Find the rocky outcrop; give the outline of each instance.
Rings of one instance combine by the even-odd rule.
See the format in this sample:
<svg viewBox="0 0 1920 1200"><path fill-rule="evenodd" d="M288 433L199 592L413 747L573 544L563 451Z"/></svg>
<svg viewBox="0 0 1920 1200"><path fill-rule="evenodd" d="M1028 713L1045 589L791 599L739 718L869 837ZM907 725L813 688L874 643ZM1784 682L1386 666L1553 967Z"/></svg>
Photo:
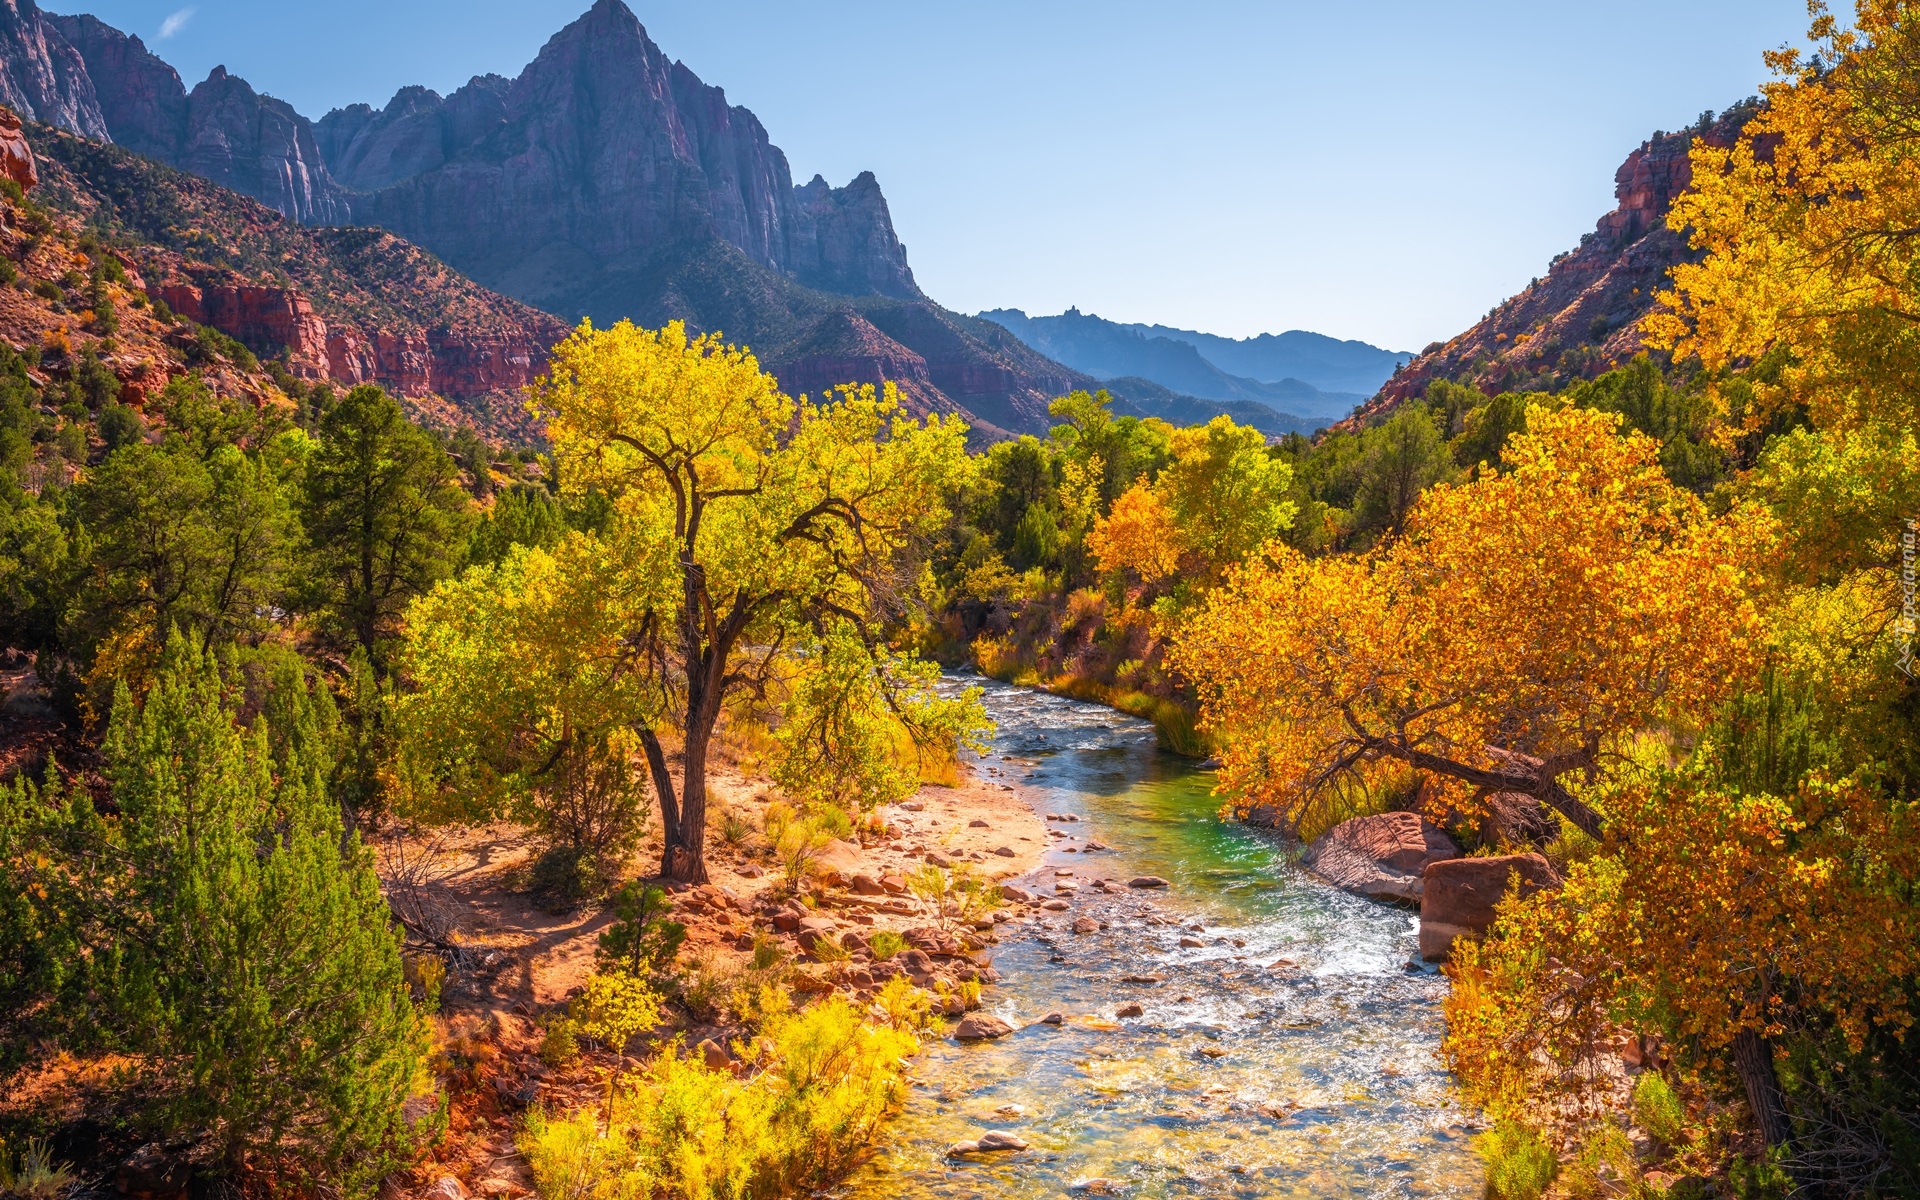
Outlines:
<svg viewBox="0 0 1920 1200"><path fill-rule="evenodd" d="M556 312L591 312L604 318L635 313L642 293L622 279L647 276L664 249L718 238L739 249L754 263L831 292L911 297L919 295L877 183L869 173L836 190L819 180L796 190L786 160L755 116L661 52L621 0L599 0L589 12L554 36L516 80L480 76L445 99L426 89L406 88L378 112L364 106L338 110L320 121L318 141L338 179L355 189L354 220L389 228L423 244L482 281Z"/></svg>
<svg viewBox="0 0 1920 1200"><path fill-rule="evenodd" d="M1456 937L1483 935L1493 922L1496 906L1515 887L1521 897L1559 886L1560 878L1544 857L1532 853L1526 854L1453 859L1431 863L1425 870L1418 939L1421 956L1428 961L1445 961Z"/></svg>
<svg viewBox="0 0 1920 1200"><path fill-rule="evenodd" d="M244 80L231 75L218 65L189 95L186 139L176 154L163 160L259 200L287 216L309 224L349 223L352 215L343 193L328 175L308 122L284 102L258 93Z"/></svg>
<svg viewBox="0 0 1920 1200"><path fill-rule="evenodd" d="M62 35L48 15L41 12L32 0L0 0L0 101L22 117L50 124L89 137L105 140L109 135L90 73L81 55Z"/></svg>
<svg viewBox="0 0 1920 1200"><path fill-rule="evenodd" d="M1433 344L1404 366L1372 399L1333 429L1353 431L1385 417L1407 399L1419 397L1434 378L1472 385L1491 395L1510 390L1552 391L1622 365L1644 348L1639 321L1652 310L1673 266L1696 258L1683 235L1666 228L1671 202L1691 183L1690 150L1695 138L1714 146L1731 146L1758 108L1750 101L1712 120L1683 131L1657 134L1631 153L1615 173L1616 208L1601 218L1578 247L1555 258L1546 272L1471 328L1447 342Z"/></svg>
<svg viewBox="0 0 1920 1200"><path fill-rule="evenodd" d="M361 103L327 113L315 126L316 141L334 178L348 189L372 193L446 165L450 155L475 144L495 132L507 120L506 97L511 82L499 75L477 76L447 99L420 85L400 89L382 111Z"/></svg>
<svg viewBox="0 0 1920 1200"><path fill-rule="evenodd" d="M0 106L0 177L12 180L26 190L38 184L38 175L32 151L23 133L21 120L13 110Z"/></svg>
<svg viewBox="0 0 1920 1200"><path fill-rule="evenodd" d="M1413 812L1391 812L1354 818L1335 826L1307 847L1302 864L1336 886L1371 899L1417 905L1422 901L1424 873L1431 864L1460 857L1460 850L1446 832Z"/></svg>
<svg viewBox="0 0 1920 1200"><path fill-rule="evenodd" d="M873 294L900 297L916 297L918 290L891 221L890 212L875 175L864 171L843 188L833 189L818 173L807 184L794 189L787 266L801 282L826 291L851 295Z"/></svg>
<svg viewBox="0 0 1920 1200"><path fill-rule="evenodd" d="M189 111L187 92L174 68L149 51L139 37L126 34L89 15L47 15L47 20L80 55L94 87L98 106L112 141L132 151L170 163L175 161L188 141Z"/></svg>
<svg viewBox="0 0 1920 1200"><path fill-rule="evenodd" d="M329 374L327 324L315 314L308 299L292 289L236 283L203 287L188 283L157 284L148 290L176 313L216 329L271 357L277 349L287 351L293 372L319 379Z"/></svg>

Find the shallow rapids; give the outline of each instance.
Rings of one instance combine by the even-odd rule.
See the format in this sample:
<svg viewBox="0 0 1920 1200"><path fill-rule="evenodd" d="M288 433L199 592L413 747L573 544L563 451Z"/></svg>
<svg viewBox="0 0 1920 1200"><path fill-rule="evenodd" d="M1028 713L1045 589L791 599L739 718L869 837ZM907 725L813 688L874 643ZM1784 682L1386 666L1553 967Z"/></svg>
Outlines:
<svg viewBox="0 0 1920 1200"><path fill-rule="evenodd" d="M1167 891L1100 894L1083 883L1068 912L1002 927L994 962L1004 979L988 992L987 1009L1018 1030L1002 1040L967 1046L934 1039L915 1065L912 1095L875 1160L837 1193L851 1200L1056 1197L1111 1190L1137 1197L1477 1197L1482 1180L1469 1144L1473 1122L1457 1105L1436 1056L1444 981L1430 970L1414 970L1416 918L1325 887L1288 862L1277 842L1217 819L1209 774L1157 749L1153 726L1108 709L991 681L982 683L999 733L977 767L985 777L1023 785L1043 813L1068 816L1042 870L1013 882L1051 894L1057 868L1071 868L1078 879L1160 875L1172 883ZM990 1130L1007 1130L1030 1143L1025 1151L948 1158L947 1147ZM1081 916L1107 927L1076 936L1070 926ZM1068 1017L1063 1026L1038 1023L1054 1010ZM1115 1018L1129 1003L1142 1006L1141 1017ZM1114 849L1088 853L1090 840Z"/></svg>

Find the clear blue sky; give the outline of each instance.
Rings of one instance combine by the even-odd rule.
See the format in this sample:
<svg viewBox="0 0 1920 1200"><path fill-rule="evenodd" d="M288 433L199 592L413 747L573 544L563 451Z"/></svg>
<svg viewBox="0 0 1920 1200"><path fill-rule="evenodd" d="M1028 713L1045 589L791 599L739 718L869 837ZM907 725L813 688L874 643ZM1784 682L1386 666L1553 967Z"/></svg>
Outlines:
<svg viewBox="0 0 1920 1200"><path fill-rule="evenodd" d="M802 181L818 171L838 185L865 168L878 174L920 285L944 305L967 311L1006 305L1049 314L1072 304L1114 319L1159 322L1237 336L1299 327L1409 350L1456 333L1539 273L1611 207L1614 168L1651 130L1676 128L1753 92L1765 76L1760 53L1804 32L1805 0L1378 0L1370 5L1287 0L1143 4L1128 0L793 3L789 0L628 0L657 44L760 117ZM445 93L482 71L513 75L590 0L43 0L54 11L87 11L142 37L193 85L218 63L312 117L355 100L382 105L399 86L421 82Z"/></svg>

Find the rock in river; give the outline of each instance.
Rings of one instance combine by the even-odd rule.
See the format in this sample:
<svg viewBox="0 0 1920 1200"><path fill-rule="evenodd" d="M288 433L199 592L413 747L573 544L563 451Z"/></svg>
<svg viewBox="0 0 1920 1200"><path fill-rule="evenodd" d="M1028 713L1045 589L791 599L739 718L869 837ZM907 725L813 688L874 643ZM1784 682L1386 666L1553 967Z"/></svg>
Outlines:
<svg viewBox="0 0 1920 1200"><path fill-rule="evenodd" d="M1506 894L1514 877L1521 895L1558 887L1560 880L1549 862L1537 853L1457 859L1433 863L1426 870L1421 906L1419 949L1422 957L1429 962L1446 960L1455 937L1481 935L1491 926L1495 907Z"/></svg>
<svg viewBox="0 0 1920 1200"><path fill-rule="evenodd" d="M1377 900L1418 904L1422 897L1424 872L1431 863L1460 858L1460 849L1444 831L1413 812L1392 812L1359 817L1340 823L1312 843L1302 859L1303 865L1342 889Z"/></svg>
<svg viewBox="0 0 1920 1200"><path fill-rule="evenodd" d="M1013 1032L1013 1028L1005 1021L984 1013L974 1012L964 1017L954 1029L953 1035L957 1040L966 1041L988 1040L1003 1037Z"/></svg>
<svg viewBox="0 0 1920 1200"><path fill-rule="evenodd" d="M1129 880L1128 886L1137 889L1160 889L1169 887L1169 881L1164 878L1156 876L1139 876Z"/></svg>

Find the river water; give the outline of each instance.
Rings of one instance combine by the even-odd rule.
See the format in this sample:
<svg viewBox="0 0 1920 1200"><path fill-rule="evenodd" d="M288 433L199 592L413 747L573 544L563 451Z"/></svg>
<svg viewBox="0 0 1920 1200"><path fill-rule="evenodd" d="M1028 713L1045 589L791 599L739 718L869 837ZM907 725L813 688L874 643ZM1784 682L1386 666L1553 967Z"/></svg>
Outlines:
<svg viewBox="0 0 1920 1200"><path fill-rule="evenodd" d="M1414 970L1417 918L1331 889L1293 865L1273 839L1217 819L1210 774L1157 749L1153 725L1101 707L991 681L965 679L981 685L999 732L977 770L1026 788L1041 812L1071 817L1041 871L1013 882L1050 893L1062 867L1083 882L1070 911L1003 927L993 962L1004 978L987 993L986 1009L1018 1030L1001 1040L965 1046L935 1038L916 1062L910 1098L877 1157L838 1192L849 1200L1061 1197L1103 1188L1141 1197L1478 1197L1482 1177L1469 1143L1476 1124L1458 1105L1436 1057L1445 981L1430 969ZM1025 1151L948 1158L949 1145L1003 1129L1030 1143ZM1166 891L1094 892L1086 879L1160 875L1172 883ZM1099 919L1107 927L1079 936L1070 930L1074 917ZM1115 1019L1129 1002L1143 1007L1142 1017ZM1067 1016L1062 1026L1038 1023L1055 1010ZM1114 849L1080 851L1091 840Z"/></svg>

